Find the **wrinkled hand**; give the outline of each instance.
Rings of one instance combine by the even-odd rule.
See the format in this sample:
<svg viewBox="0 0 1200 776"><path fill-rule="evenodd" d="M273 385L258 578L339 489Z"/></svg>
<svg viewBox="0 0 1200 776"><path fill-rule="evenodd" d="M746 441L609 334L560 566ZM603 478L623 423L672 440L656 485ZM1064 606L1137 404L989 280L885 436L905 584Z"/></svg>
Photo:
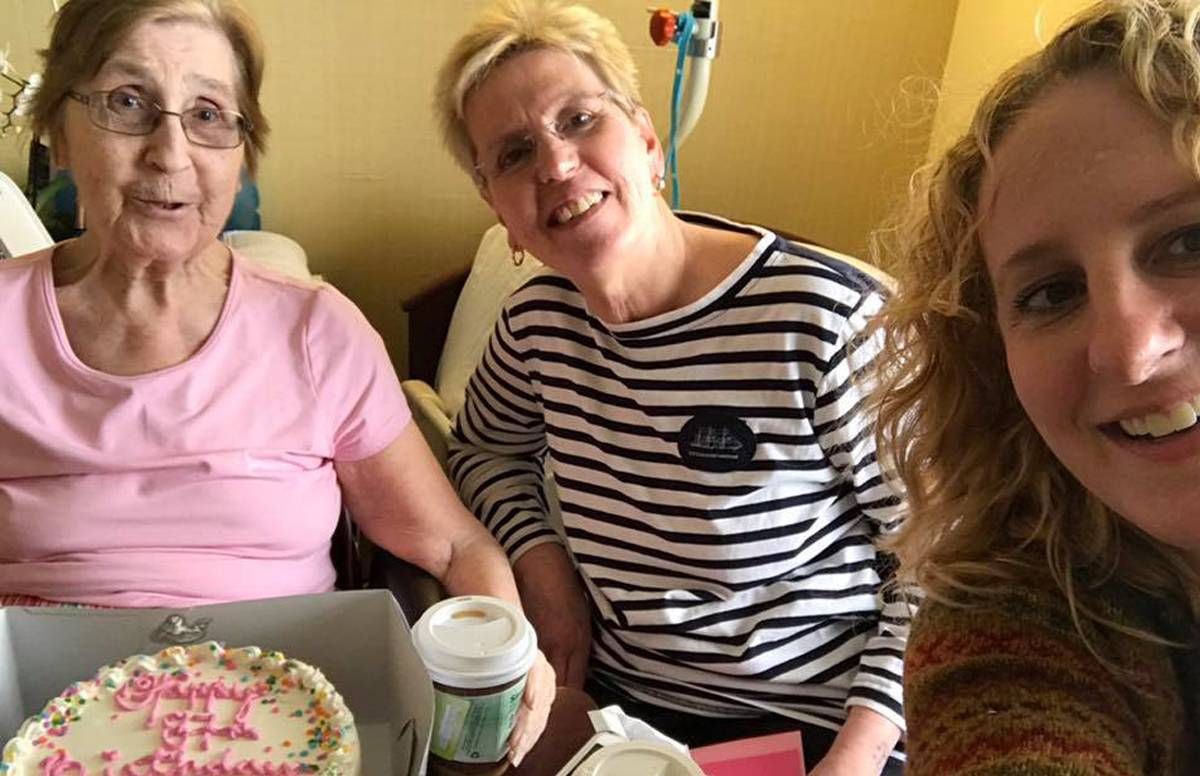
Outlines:
<svg viewBox="0 0 1200 776"><path fill-rule="evenodd" d="M513 566L523 607L538 636L538 644L550 661L562 686L583 689L591 646L591 624L589 607L574 566L564 548L556 543L547 543L529 550Z"/></svg>
<svg viewBox="0 0 1200 776"><path fill-rule="evenodd" d="M544 654L539 650L536 660L528 675L524 693L514 729L510 737L508 758L513 767L517 767L544 731L556 693L556 677L554 669L547 660Z"/></svg>

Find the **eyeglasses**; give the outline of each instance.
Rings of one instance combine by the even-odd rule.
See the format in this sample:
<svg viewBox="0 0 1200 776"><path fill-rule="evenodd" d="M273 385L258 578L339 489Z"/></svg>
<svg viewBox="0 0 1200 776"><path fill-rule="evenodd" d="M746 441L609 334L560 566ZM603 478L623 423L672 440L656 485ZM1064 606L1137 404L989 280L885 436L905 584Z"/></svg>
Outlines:
<svg viewBox="0 0 1200 776"><path fill-rule="evenodd" d="M182 112L168 111L136 90L127 87L84 95L70 90L67 95L86 106L89 119L98 128L117 133L138 136L148 135L158 127L163 115L179 116L185 137L194 145L220 149L230 149L240 146L252 125L243 115L209 106L198 106Z"/></svg>
<svg viewBox="0 0 1200 776"><path fill-rule="evenodd" d="M559 140L576 146L602 126L613 103L624 109L622 102L608 90L597 95L573 97L556 111L553 119L543 124L545 131ZM533 132L528 130L520 130L508 134L484 148L473 168L481 181L511 178L532 167L537 155L538 142Z"/></svg>

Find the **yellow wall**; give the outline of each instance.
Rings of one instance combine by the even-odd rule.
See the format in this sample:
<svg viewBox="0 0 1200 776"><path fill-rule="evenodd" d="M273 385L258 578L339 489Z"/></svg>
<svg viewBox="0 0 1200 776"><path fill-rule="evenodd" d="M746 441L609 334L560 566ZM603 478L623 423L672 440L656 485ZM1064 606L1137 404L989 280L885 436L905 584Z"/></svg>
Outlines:
<svg viewBox="0 0 1200 776"><path fill-rule="evenodd" d="M26 76L41 66L35 52L48 42L50 15L53 7L48 0L0 0L0 55L8 50L8 58L19 75ZM26 177L28 146L28 133L10 134L0 138L0 170L16 181L19 185L24 186ZM0 93L6 97L14 92L14 84L0 78ZM7 99L0 99L0 111L7 111L13 104Z"/></svg>
<svg viewBox="0 0 1200 776"><path fill-rule="evenodd" d="M385 337L398 365L403 369L407 331L400 301L432 281L468 264L482 230L493 221L468 180L442 151L429 112L430 86L437 63L483 0L244 0L262 28L269 54L263 101L275 129L260 175L265 228L291 235L308 249L311 265L355 300ZM863 253L868 233L902 191L907 175L926 153L932 117L927 109L913 121L900 97L904 79L915 74L936 81L944 68L958 0L856 0L849 2L778 0L727 0L722 4L725 32L705 115L680 154L685 206L779 226L848 252ZM674 52L653 47L647 38L645 0L593 0L590 4L619 25L643 73L644 95L661 135L667 132L667 105ZM0 0L0 44L13 35L14 59L45 42L31 40L48 11L48 0ZM0 142L0 169L23 178L23 162L6 139ZM23 12L15 28L8 25L12 5Z"/></svg>
<svg viewBox="0 0 1200 776"><path fill-rule="evenodd" d="M1035 51L1052 37L1065 21L1091 4L1093 0L961 0L941 86L942 96L930 144L931 159L944 149L968 128L975 105L992 82L1006 69L1022 57Z"/></svg>
<svg viewBox="0 0 1200 776"><path fill-rule="evenodd" d="M909 173L925 154L931 123L929 110L913 117L905 98L911 80L935 81L942 71L956 8L957 0L853 0L845 3L814 0L727 0L720 6L728 28L721 53L714 66L713 87L707 108L695 134L682 149L681 164L685 207L709 210L791 230L843 251L864 256L869 232L903 192ZM630 22L626 35L641 41L644 21L631 11L638 4L627 1L606 3L605 11L615 17L619 7ZM666 75L663 58L646 51L642 67Z"/></svg>

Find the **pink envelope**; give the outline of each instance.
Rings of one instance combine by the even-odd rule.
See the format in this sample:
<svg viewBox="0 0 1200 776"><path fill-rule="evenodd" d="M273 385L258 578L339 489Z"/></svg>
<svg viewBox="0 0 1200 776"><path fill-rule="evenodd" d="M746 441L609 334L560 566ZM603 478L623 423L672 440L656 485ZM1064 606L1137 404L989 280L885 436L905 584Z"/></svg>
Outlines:
<svg viewBox="0 0 1200 776"><path fill-rule="evenodd" d="M795 731L756 737L691 749L690 755L707 776L762 776L767 773L776 776L805 776L801 732Z"/></svg>

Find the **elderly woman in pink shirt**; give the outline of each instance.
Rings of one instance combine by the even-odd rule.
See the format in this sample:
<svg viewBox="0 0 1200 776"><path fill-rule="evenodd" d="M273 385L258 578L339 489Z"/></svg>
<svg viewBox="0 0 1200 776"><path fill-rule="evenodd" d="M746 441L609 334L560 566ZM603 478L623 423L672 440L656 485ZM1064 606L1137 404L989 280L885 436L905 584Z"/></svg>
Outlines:
<svg viewBox="0 0 1200 776"><path fill-rule="evenodd" d="M178 606L329 591L335 582L328 550L343 500L366 535L380 546L432 572L452 594L479 593L519 601L506 558L488 532L462 507L413 423L381 340L352 303L328 285L292 280L251 264L217 240L232 206L243 164L254 172L268 129L257 100L264 67L256 28L234 0L71 0L57 17L34 110L34 130L51 139L56 163L73 173L88 226L83 236L0 266L0 478L0 594L25 600L110 606ZM543 659L528 686L524 720L512 740L512 759L520 760L541 731L554 691L554 673Z"/></svg>

